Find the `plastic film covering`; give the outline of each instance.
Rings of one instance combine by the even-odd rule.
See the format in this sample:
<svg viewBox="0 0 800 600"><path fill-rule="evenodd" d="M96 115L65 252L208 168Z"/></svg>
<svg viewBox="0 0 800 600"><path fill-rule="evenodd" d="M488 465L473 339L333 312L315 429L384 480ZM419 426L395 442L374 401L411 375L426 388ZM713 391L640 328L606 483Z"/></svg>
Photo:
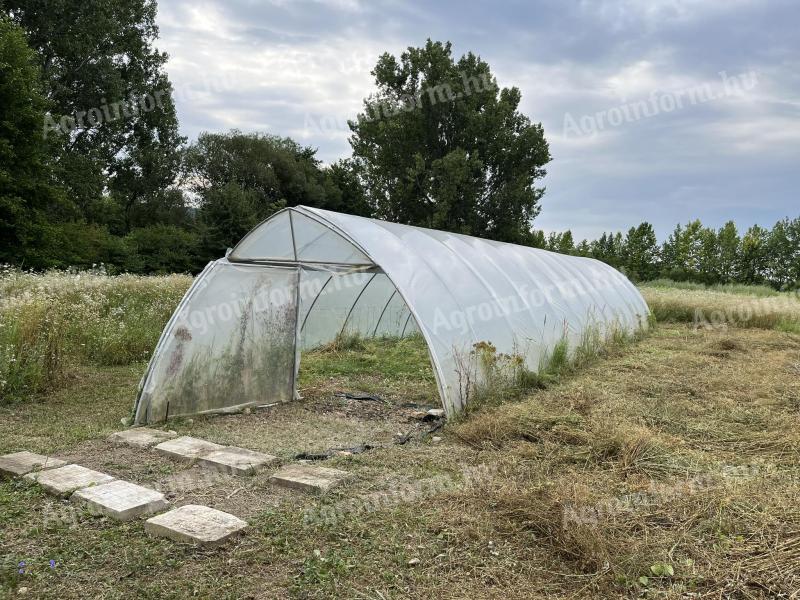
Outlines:
<svg viewBox="0 0 800 600"><path fill-rule="evenodd" d="M635 286L623 275L608 265L592 259L562 255L541 250L304 207L294 209L323 221L359 248L382 270L397 289L397 301L391 301L376 327L379 335L383 328L402 320L403 309L408 310L428 345L445 409L449 415L458 412L468 396L466 386L481 374L470 372L470 356L475 344L488 341L501 353L521 355L529 369L537 371L556 345L563 340L574 350L591 331L603 337L616 328L628 332L646 327L649 309Z"/></svg>
<svg viewBox="0 0 800 600"><path fill-rule="evenodd" d="M373 336L422 335L427 343L445 411L451 415L463 409L471 388L480 378L473 350L481 341L491 343L499 353L520 356L528 368L536 372L562 340L575 350L589 335L605 337L615 330L630 332L646 327L649 310L638 290L620 272L596 260L304 207L281 210L244 237L227 259L212 264L197 280L168 325L154 355L137 402L137 423L151 422L173 415L291 399L298 362L296 352L331 342L341 332ZM201 317L227 301L241 307L234 319L212 321ZM263 293L272 289L294 290L296 294L272 295Z"/></svg>
<svg viewBox="0 0 800 600"><path fill-rule="evenodd" d="M232 410L249 405L288 401L293 398L297 305L298 268L232 264L224 259L212 263L195 281L162 335L142 384L135 412L135 424L159 422L173 416Z"/></svg>
<svg viewBox="0 0 800 600"><path fill-rule="evenodd" d="M351 243L344 239L325 225L319 222L292 211L291 213L292 228L297 257L298 261L322 263L369 264L372 262Z"/></svg>
<svg viewBox="0 0 800 600"><path fill-rule="evenodd" d="M245 236L234 249L230 257L233 260L254 256L269 257L277 260L294 261L295 255L293 242L292 225L289 211L284 211L277 214Z"/></svg>
<svg viewBox="0 0 800 600"><path fill-rule="evenodd" d="M408 325L410 311L389 278L384 273L366 272L344 273L303 270L301 277L300 344L301 349L310 349L329 343L341 333L357 334L363 337L399 337L417 332L415 325Z"/></svg>

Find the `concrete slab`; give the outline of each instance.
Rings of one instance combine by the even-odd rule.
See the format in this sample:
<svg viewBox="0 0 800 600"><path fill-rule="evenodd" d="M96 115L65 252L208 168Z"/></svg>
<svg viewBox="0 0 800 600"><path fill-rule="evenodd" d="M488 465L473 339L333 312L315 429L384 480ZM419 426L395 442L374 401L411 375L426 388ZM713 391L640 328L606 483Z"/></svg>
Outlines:
<svg viewBox="0 0 800 600"><path fill-rule="evenodd" d="M35 471L60 467L67 464L65 461L26 451L24 451L0 456L0 474L15 476L20 476Z"/></svg>
<svg viewBox="0 0 800 600"><path fill-rule="evenodd" d="M312 464L293 464L283 468L269 478L272 483L286 487L314 493L323 493L337 485L349 475L347 472L335 469L322 467Z"/></svg>
<svg viewBox="0 0 800 600"><path fill-rule="evenodd" d="M164 431L145 428L133 428L111 434L108 439L113 443L123 445L127 445L144 448L160 443L173 438L177 437L177 433L170 431Z"/></svg>
<svg viewBox="0 0 800 600"><path fill-rule="evenodd" d="M27 479L36 482L48 492L55 495L65 497L80 489L113 481L113 477L75 464L71 464L59 468L38 472L31 473L23 476Z"/></svg>
<svg viewBox="0 0 800 600"><path fill-rule="evenodd" d="M152 535L168 538L180 542L187 542L205 546L222 544L233 536L239 534L247 527L247 523L235 516L209 507L198 505L187 505L149 519L145 523L145 531Z"/></svg>
<svg viewBox="0 0 800 600"><path fill-rule="evenodd" d="M277 457L243 448L235 447L226 447L220 450L213 451L198 458L198 465L221 472L236 475L251 475L263 468L278 461Z"/></svg>
<svg viewBox="0 0 800 600"><path fill-rule="evenodd" d="M194 460L205 454L218 450L222 450L224 446L189 436L182 436L159 444L155 446L155 451L168 457L182 460Z"/></svg>
<svg viewBox="0 0 800 600"><path fill-rule="evenodd" d="M167 508L168 504L163 494L151 489L121 480L116 480L111 482L78 490L70 498L72 502L87 506L92 513L105 515L120 521L127 521L142 515L159 512Z"/></svg>

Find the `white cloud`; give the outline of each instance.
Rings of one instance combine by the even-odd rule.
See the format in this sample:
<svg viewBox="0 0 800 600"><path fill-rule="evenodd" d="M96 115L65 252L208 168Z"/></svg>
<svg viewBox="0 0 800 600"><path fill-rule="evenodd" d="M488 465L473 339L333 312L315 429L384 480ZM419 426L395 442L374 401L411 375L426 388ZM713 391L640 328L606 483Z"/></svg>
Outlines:
<svg viewBox="0 0 800 600"><path fill-rule="evenodd" d="M409 44L420 46L426 38L452 40L459 51L472 50L488 61L501 86L516 86L522 91L522 112L543 123L555 160L549 165L542 223L553 229L572 227L582 236L648 219L663 227L700 216L705 205L719 208L726 198L756 181L771 183L771 202L780 217L796 204L795 172L783 167L800 154L800 72L789 2L774 3L786 13L751 0L602 0L575 4L557 3L424 3L412 0L273 0L263 3L246 0L214 1L160 0L160 47L171 55L167 68L175 89L182 132L192 138L203 130L222 131L232 128L286 135L319 149L319 157L328 162L349 154L347 120L361 111L363 98L375 90L371 70L384 51L398 55ZM661 93L676 93L707 84L719 93L724 88L718 72L736 75L756 68L758 85L742 94L721 94L711 102L687 103L683 108L600 130L595 136L565 136L565 116L591 116ZM733 218L741 201L730 203Z"/></svg>

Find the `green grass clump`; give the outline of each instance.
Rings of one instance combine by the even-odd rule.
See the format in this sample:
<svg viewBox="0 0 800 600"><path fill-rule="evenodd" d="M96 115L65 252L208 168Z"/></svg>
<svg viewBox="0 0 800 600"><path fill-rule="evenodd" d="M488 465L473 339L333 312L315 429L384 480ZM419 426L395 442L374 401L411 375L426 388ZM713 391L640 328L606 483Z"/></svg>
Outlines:
<svg viewBox="0 0 800 600"><path fill-rule="evenodd" d="M328 352L333 353L351 351L364 351L366 348L365 338L357 332L344 331L340 331L333 340L317 349L319 352Z"/></svg>
<svg viewBox="0 0 800 600"><path fill-rule="evenodd" d="M494 405L521 398L532 390L545 388L582 369L600 357L640 339L644 328L632 334L617 326L613 326L604 336L596 325L585 329L578 344L572 349L566 336L557 341L551 349L540 358L538 369L534 371L527 367L524 355L499 353L489 341L475 344L468 360L462 362L462 387L465 391L467 411L473 411L485 405Z"/></svg>
<svg viewBox="0 0 800 600"><path fill-rule="evenodd" d="M427 346L421 335L417 334L403 338L382 337L376 338L359 338L359 349L352 347L333 351L330 345L302 353L299 385L301 389L325 378L356 377L363 392L380 391L380 383L395 382L401 387L405 385L411 390L419 390L419 395L415 391L412 396L430 395L435 389L435 378L431 367Z"/></svg>
<svg viewBox="0 0 800 600"><path fill-rule="evenodd" d="M86 273L52 272L36 274L7 269L0 274L0 403L15 401L54 387L70 369L78 365L127 365L148 359L167 321L191 282L191 277L179 275L148 277L127 275L113 276L92 272Z"/></svg>

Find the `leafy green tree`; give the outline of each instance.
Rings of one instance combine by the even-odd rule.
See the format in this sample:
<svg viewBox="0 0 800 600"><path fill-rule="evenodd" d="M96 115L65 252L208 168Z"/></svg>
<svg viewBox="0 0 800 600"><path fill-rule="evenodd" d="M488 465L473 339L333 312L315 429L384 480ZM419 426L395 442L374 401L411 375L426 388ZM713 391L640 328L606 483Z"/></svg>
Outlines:
<svg viewBox="0 0 800 600"><path fill-rule="evenodd" d="M721 277L720 254L720 249L717 234L713 229L702 227L699 232L699 241L697 267L699 280L707 284L719 283Z"/></svg>
<svg viewBox="0 0 800 600"><path fill-rule="evenodd" d="M179 134L171 86L164 69L167 57L152 46L159 32L155 22L157 7L155 0L129 0L125 2L111 2L107 0L61 0L54 2L39 0L3 0L1 9L27 32L29 41L37 53L51 114L39 122L39 131L58 145L57 175L87 220L127 231L133 226L132 214L138 206L152 202L174 181L180 164L179 146L184 142ZM111 211L120 220L107 223L107 192L120 207L119 211Z"/></svg>
<svg viewBox="0 0 800 600"><path fill-rule="evenodd" d="M223 186L211 188L204 192L199 214L202 242L202 255L207 261L225 254L226 249L232 247L248 232L269 215L283 207L281 203L265 203L255 190L243 188L240 183L231 182Z"/></svg>
<svg viewBox="0 0 800 600"><path fill-rule="evenodd" d="M314 149L302 146L288 138L257 134L245 134L234 130L224 134L203 133L186 151L184 167L190 190L198 199L203 256L208 259L219 256L241 239L250 229L280 209L288 206L305 205L359 214L370 214L360 181L349 162L341 161L323 170Z"/></svg>
<svg viewBox="0 0 800 600"><path fill-rule="evenodd" d="M210 192L233 184L254 194L260 217L265 217L282 207L303 204L314 206L325 205L325 192L324 179L314 149L301 146L289 138L258 134L246 134L234 130L225 134L201 133L196 142L187 149L185 163L185 175L191 190L203 199Z"/></svg>
<svg viewBox="0 0 800 600"><path fill-rule="evenodd" d="M450 43L428 41L423 48L410 48L398 58L387 53L381 56L373 71L378 91L364 100L364 110L350 125L354 160L362 175L371 205L379 218L512 242L527 243L531 240L530 224L540 211L539 202L544 190L534 185L545 173L543 167L551 159L541 124L534 124L518 111L521 95L517 88L499 89L487 63L470 52L454 61Z"/></svg>
<svg viewBox="0 0 800 600"><path fill-rule="evenodd" d="M698 219L689 223L683 228L679 223L662 247L663 267L663 275L672 279L680 281L687 280L699 280L701 272L702 254L703 243L702 238L704 228Z"/></svg>
<svg viewBox="0 0 800 600"><path fill-rule="evenodd" d="M532 230L530 236L525 244L534 248L545 249L547 248L547 240L544 231L540 230Z"/></svg>
<svg viewBox="0 0 800 600"><path fill-rule="evenodd" d="M622 263L629 277L636 281L649 280L655 278L658 268L659 247L653 226L649 223L644 222L637 227L631 227L627 233L621 252Z"/></svg>
<svg viewBox="0 0 800 600"><path fill-rule="evenodd" d="M369 203L365 189L357 171L351 159L341 159L323 170L325 177L325 188L326 192L325 209L361 216L372 216L372 209Z"/></svg>
<svg viewBox="0 0 800 600"><path fill-rule="evenodd" d="M800 218L791 221L787 218L777 222L769 234L766 245L767 265L770 279L775 287L779 289L788 289L796 287L800 280Z"/></svg>
<svg viewBox="0 0 800 600"><path fill-rule="evenodd" d="M569 230L561 233L555 232L550 233L547 238L546 249L563 254L575 254L575 248L573 235L571 231Z"/></svg>
<svg viewBox="0 0 800 600"><path fill-rule="evenodd" d="M63 268L73 267L86 268L99 264L104 264L114 270L124 270L130 261L130 252L123 239L110 233L105 226L74 220L56 223L48 223L40 228L36 245L30 248L26 264L39 268Z"/></svg>
<svg viewBox="0 0 800 600"><path fill-rule="evenodd" d="M575 246L575 254L578 256L587 257L591 257L591 247L589 241L584 239Z"/></svg>
<svg viewBox="0 0 800 600"><path fill-rule="evenodd" d="M738 274L738 259L741 249L741 242L736 225L733 221L728 221L718 232L717 238L719 249L719 278L722 283L729 283L737 280Z"/></svg>
<svg viewBox="0 0 800 600"><path fill-rule="evenodd" d="M748 229L742 238L740 255L738 261L739 282L749 284L763 284L767 279L769 231L755 224Z"/></svg>
<svg viewBox="0 0 800 600"><path fill-rule="evenodd" d="M46 240L51 221L70 215L70 208L63 195L50 176L49 148L42 136L41 129L47 105L41 89L40 76L35 54L27 44L23 30L0 16L0 261L35 267L43 267L41 252L36 249Z"/></svg>
<svg viewBox="0 0 800 600"><path fill-rule="evenodd" d="M622 241L621 234L607 233L604 231L600 238L590 243L590 255L594 258L615 267L621 266L622 262Z"/></svg>
<svg viewBox="0 0 800 600"><path fill-rule="evenodd" d="M155 273L192 272L200 269L204 265L198 255L199 238L193 233L175 225L158 224L132 230L133 231L124 239L130 250L130 256L126 264L127 270L135 272Z"/></svg>

